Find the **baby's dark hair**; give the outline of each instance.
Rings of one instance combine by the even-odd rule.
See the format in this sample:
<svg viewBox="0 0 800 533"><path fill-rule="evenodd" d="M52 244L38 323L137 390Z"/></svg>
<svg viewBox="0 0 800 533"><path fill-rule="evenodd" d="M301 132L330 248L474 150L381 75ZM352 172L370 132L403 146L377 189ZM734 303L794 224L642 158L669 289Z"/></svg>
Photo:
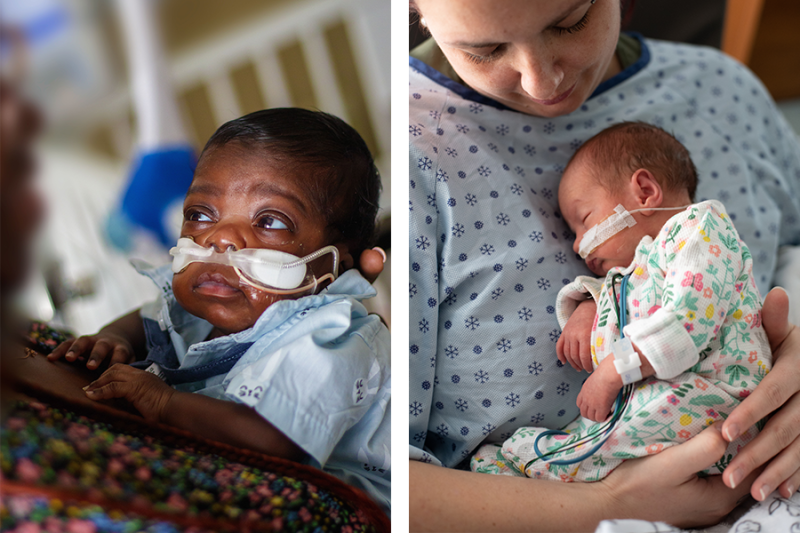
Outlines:
<svg viewBox="0 0 800 533"><path fill-rule="evenodd" d="M295 108L273 108L254 112L223 124L206 143L200 158L211 149L235 142L256 150L262 150L264 155L272 160L297 162L314 168L307 185L315 209L323 215L329 227L340 232L343 239L352 245L351 252L357 264L361 251L372 247L376 238L376 219L381 188L381 178L368 147L356 130L339 118L324 112Z"/></svg>
<svg viewBox="0 0 800 533"><path fill-rule="evenodd" d="M588 140L576 151L569 163L583 156L591 158L590 172L611 193L617 193L623 186L625 182L619 178L631 176L637 169L646 169L652 173L663 189L672 192L687 191L693 203L698 181L696 168L687 149L672 135L659 127L643 122L620 122L600 132Z"/></svg>

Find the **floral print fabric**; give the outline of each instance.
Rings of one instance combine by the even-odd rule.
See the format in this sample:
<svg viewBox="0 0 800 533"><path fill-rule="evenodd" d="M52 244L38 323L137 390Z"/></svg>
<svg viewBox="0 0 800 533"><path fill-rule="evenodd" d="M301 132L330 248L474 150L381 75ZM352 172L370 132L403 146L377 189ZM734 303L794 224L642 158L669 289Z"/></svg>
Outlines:
<svg viewBox="0 0 800 533"><path fill-rule="evenodd" d="M580 463L558 466L537 461L526 468L526 464L537 457L532 444L543 428L521 428L501 446L484 446L472 461L473 470L497 473L511 473L508 467L533 477L564 480L596 481L605 476L625 459L644 456L689 439L710 424L727 416L755 387L771 368L771 352L761 321L761 299L752 274L752 256L739 236L720 202L708 201L694 205L670 219L654 240L646 236L638 246L631 266L613 268L602 281L582 276L560 291L556 313L563 328L576 304L588 291L598 303L591 343L594 366L612 353L610 344L620 337L613 293L620 294L619 275L630 274L627 292L627 324L622 330L649 360L657 374L637 385L620 423L600 450ZM579 417L564 429L571 435L543 438L538 446L541 451L556 449L593 429L595 423ZM720 474L735 452L758 433L753 427L730 445L724 457L708 471ZM556 460L580 456L601 440L598 436L589 445L555 455Z"/></svg>

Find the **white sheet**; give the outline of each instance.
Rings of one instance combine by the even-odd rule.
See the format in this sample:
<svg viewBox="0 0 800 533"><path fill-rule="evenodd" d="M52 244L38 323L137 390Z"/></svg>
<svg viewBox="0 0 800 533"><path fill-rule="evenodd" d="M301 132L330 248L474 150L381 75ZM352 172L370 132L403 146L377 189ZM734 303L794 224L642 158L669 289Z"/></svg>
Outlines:
<svg viewBox="0 0 800 533"><path fill-rule="evenodd" d="M796 325L800 325L800 246L784 246L779 248L775 275L773 280L775 285L783 287L788 293L790 302L789 321Z"/></svg>
<svg viewBox="0 0 800 533"><path fill-rule="evenodd" d="M606 520L601 522L594 533L665 533L669 532L732 533L800 533L800 493L795 493L791 499L785 499L775 492L762 502L755 502L751 498L740 505L717 525L704 529L683 530L662 522L651 522L640 520Z"/></svg>

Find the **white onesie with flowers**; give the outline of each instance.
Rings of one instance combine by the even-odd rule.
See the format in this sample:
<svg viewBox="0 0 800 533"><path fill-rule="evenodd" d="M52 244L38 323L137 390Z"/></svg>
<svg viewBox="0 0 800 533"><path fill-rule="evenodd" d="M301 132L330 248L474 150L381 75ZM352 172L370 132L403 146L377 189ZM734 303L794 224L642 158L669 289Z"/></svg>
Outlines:
<svg viewBox="0 0 800 533"><path fill-rule="evenodd" d="M652 454L690 438L717 420L725 418L756 386L771 368L771 352L761 321L761 299L752 274L752 259L720 202L712 200L695 204L669 219L655 239L647 236L640 241L631 266L612 268L603 280L580 276L559 292L556 312L562 329L580 301L590 295L597 303L597 314L592 328L591 345L594 367L611 353L611 344L620 337L614 297L620 295L620 278L630 273L626 294L627 324L622 330L649 360L656 374L636 384L629 403L608 440L593 455L575 464L558 465L538 460L532 443L546 429L522 427L502 444L483 445L471 460L472 471L572 481L595 481L603 478L624 460ZM587 434L598 423L580 417L563 428L569 435L543 437L537 446L542 453L559 448ZM724 456L706 472L720 474L736 452L758 433L753 427L730 444ZM599 436L580 447L555 453L547 458L565 460L582 456L602 440Z"/></svg>

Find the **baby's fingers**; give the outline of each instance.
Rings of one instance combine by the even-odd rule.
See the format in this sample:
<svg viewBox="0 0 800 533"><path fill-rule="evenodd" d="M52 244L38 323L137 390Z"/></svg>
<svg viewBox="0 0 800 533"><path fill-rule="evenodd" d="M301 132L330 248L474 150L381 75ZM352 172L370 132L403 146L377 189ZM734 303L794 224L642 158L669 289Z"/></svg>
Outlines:
<svg viewBox="0 0 800 533"><path fill-rule="evenodd" d="M564 352L564 347L565 337L562 333L559 337L556 344L557 358L562 364L566 364L567 362Z"/></svg>
<svg viewBox="0 0 800 533"><path fill-rule="evenodd" d="M114 365L118 363L127 364L133 361L133 356L126 346L121 345L117 345L113 350L109 363L109 367Z"/></svg>
<svg viewBox="0 0 800 533"><path fill-rule="evenodd" d="M593 368L591 351L586 343L581 343L579 348L581 362L584 370L588 372L592 372Z"/></svg>
<svg viewBox="0 0 800 533"><path fill-rule="evenodd" d="M567 350L566 357L570 365L577 371L581 371L580 360L578 356L578 351L576 345L571 341L567 343L569 347Z"/></svg>
<svg viewBox="0 0 800 533"><path fill-rule="evenodd" d="M110 342L101 339L97 342L92 350L86 365L88 369L93 370L97 369L103 361L112 351L115 347Z"/></svg>
<svg viewBox="0 0 800 533"><path fill-rule="evenodd" d="M54 361L59 359L63 357L74 343L76 339L70 339L63 342L56 347L46 358L50 361Z"/></svg>
<svg viewBox="0 0 800 533"><path fill-rule="evenodd" d="M90 336L82 336L77 338L67 351L64 357L68 362L74 362L78 357L80 355L92 349L96 340Z"/></svg>
<svg viewBox="0 0 800 533"><path fill-rule="evenodd" d="M123 381L110 381L104 385L94 388L90 388L85 392L89 398L93 400L100 400L116 398L125 398L132 392L135 387L134 383Z"/></svg>
<svg viewBox="0 0 800 533"><path fill-rule="evenodd" d="M122 365L117 365L108 369L104 372L99 377L84 388L89 397L96 398L90 394L113 383L125 383L130 382L130 371L136 369ZM118 386L116 386L111 388L113 390Z"/></svg>

